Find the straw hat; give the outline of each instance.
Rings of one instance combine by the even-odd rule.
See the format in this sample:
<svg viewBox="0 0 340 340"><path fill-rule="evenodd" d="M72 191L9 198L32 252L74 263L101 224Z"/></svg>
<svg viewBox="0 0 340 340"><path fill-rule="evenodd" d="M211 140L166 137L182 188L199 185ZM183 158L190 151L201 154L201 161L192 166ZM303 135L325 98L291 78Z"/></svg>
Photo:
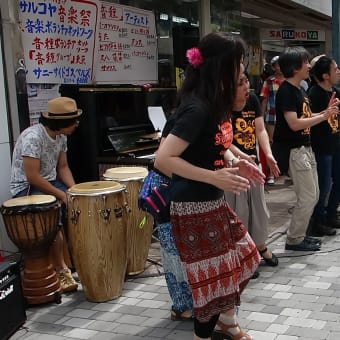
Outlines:
<svg viewBox="0 0 340 340"><path fill-rule="evenodd" d="M48 111L42 113L42 116L48 119L70 119L79 117L82 113L82 110L77 108L77 106L76 102L72 98L64 97L58 97L49 101L48 102Z"/></svg>

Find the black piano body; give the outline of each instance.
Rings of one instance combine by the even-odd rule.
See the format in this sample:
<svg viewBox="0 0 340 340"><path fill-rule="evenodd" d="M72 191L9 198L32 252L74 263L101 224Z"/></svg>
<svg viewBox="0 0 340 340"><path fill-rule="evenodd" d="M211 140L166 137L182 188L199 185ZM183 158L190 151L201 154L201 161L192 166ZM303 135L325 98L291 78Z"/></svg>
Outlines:
<svg viewBox="0 0 340 340"><path fill-rule="evenodd" d="M148 106L162 106L167 117L174 107L176 92L176 87L160 88L128 85L114 86L103 85L97 86L60 85L60 95L70 97L75 99L79 108L83 110L79 127L68 139L68 161L72 172L77 183L101 179L102 174L108 168L116 166L129 165L146 166L150 169L153 165L154 153L158 149L160 135L155 130L148 116Z"/></svg>

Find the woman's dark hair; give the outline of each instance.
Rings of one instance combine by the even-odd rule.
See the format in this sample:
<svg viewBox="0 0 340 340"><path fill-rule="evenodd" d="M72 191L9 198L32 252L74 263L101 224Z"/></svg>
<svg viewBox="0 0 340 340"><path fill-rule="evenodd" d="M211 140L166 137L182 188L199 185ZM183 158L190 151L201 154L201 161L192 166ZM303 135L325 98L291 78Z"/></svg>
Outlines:
<svg viewBox="0 0 340 340"><path fill-rule="evenodd" d="M39 119L39 122L43 125L47 127L51 130L54 131L58 131L64 128L65 128L69 127L73 125L78 121L79 121L79 117L75 118L67 119L48 119L41 115Z"/></svg>
<svg viewBox="0 0 340 340"><path fill-rule="evenodd" d="M323 81L323 74L330 74L331 66L334 61L334 59L330 57L326 56L321 56L315 63L311 69L310 74L315 81L319 82Z"/></svg>
<svg viewBox="0 0 340 340"><path fill-rule="evenodd" d="M279 62L280 68L282 73L285 78L290 78L294 76L294 71L296 70L300 70L302 67L303 63L309 60L310 59L310 55L304 47L298 46L295 47L288 47L281 56L280 55Z"/></svg>
<svg viewBox="0 0 340 340"><path fill-rule="evenodd" d="M188 65L185 72L185 78L178 94L179 103L184 96L194 93L204 101L208 105L210 112L220 119L227 117L231 114L238 81L237 77L240 71L240 64L245 54L245 45L242 39L227 33L217 32L219 33L211 33L202 38L197 46L204 61L196 68L189 64Z"/></svg>

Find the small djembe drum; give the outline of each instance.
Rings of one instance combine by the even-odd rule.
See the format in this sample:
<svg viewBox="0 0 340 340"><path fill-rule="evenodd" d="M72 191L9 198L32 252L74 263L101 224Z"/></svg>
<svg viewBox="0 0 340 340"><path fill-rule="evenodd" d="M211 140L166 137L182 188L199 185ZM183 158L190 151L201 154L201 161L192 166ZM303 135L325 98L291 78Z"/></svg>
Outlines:
<svg viewBox="0 0 340 340"><path fill-rule="evenodd" d="M58 213L60 206L55 197L50 195L34 195L22 197L14 198L4 202L0 209L4 222L8 236L23 254L24 262L24 269L22 279L23 293L28 305L47 303L53 301L61 303L61 296L60 283L50 259L49 254L49 249L56 236L58 229L57 225Z"/></svg>

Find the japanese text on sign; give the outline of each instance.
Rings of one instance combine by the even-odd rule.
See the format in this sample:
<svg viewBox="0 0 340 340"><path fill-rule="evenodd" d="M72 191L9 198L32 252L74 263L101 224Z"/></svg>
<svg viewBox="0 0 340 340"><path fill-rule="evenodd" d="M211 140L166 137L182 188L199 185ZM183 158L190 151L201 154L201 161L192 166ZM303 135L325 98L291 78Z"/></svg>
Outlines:
<svg viewBox="0 0 340 340"><path fill-rule="evenodd" d="M27 72L27 82L32 83L58 83L85 84L90 82L93 76L93 55L95 47L95 43L97 20L99 14L100 2L95 0L20 0L19 4L20 26L25 56L25 61Z"/></svg>
<svg viewBox="0 0 340 340"><path fill-rule="evenodd" d="M100 16L100 22L98 32L95 68L95 80L100 83L148 83L157 82L158 77L157 72L157 42L154 16L152 12L126 6L105 2L101 2Z"/></svg>

